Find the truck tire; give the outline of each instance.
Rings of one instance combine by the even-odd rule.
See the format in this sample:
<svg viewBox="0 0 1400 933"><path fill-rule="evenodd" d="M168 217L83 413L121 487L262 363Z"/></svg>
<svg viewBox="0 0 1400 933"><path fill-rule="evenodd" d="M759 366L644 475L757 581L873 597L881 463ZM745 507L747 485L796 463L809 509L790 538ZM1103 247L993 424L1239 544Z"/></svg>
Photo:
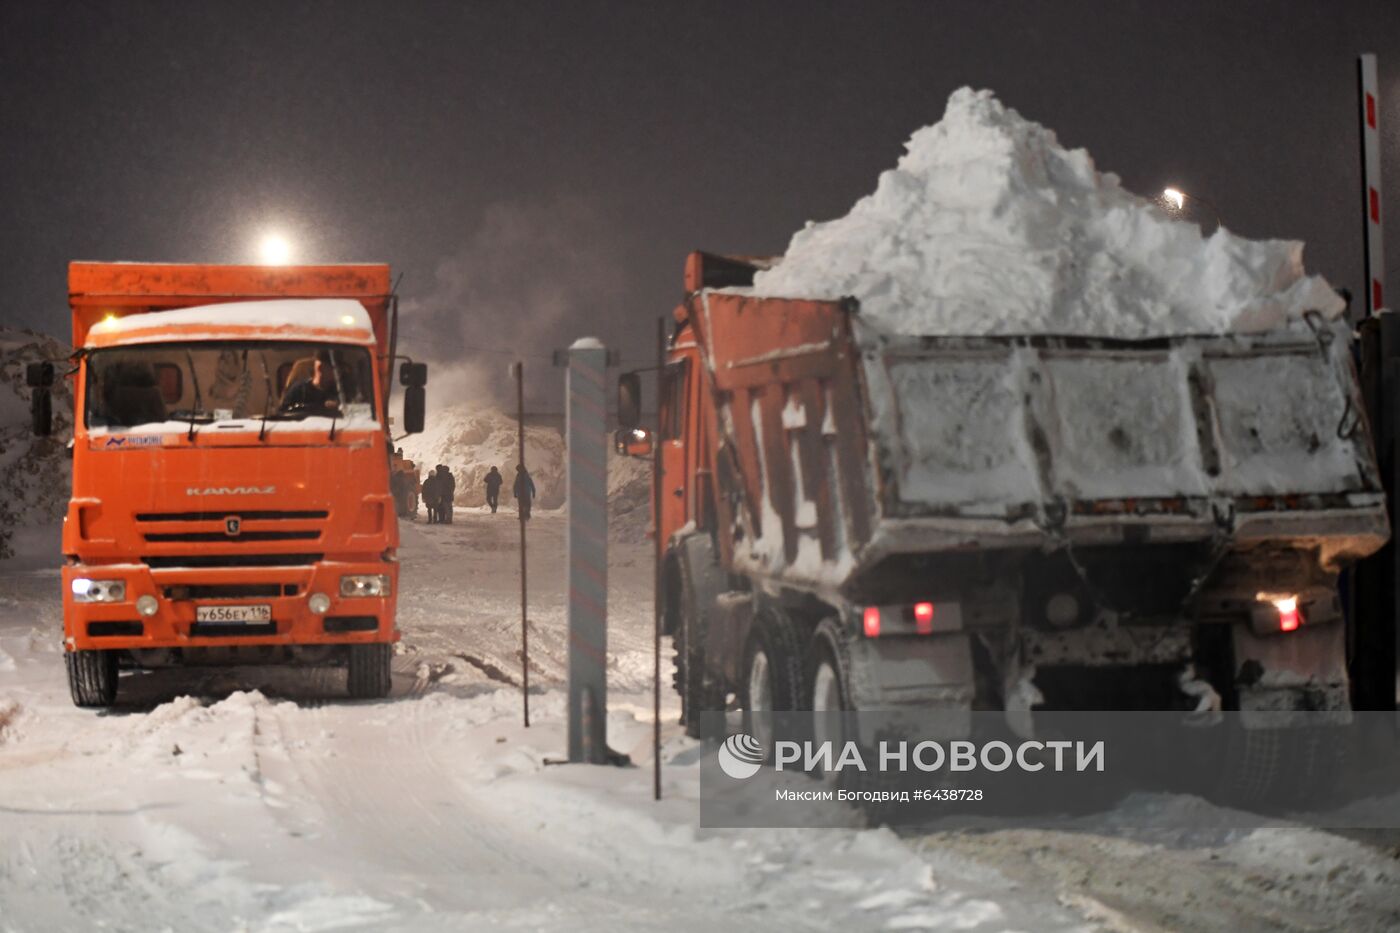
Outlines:
<svg viewBox="0 0 1400 933"><path fill-rule="evenodd" d="M105 708L114 704L117 692L118 677L116 652L108 650L78 650L65 653L65 665L72 700L76 706L84 708Z"/></svg>
<svg viewBox="0 0 1400 933"><path fill-rule="evenodd" d="M849 691L850 663L844 635L838 621L828 617L819 624L809 643L806 660L807 708L812 710L812 741L818 745L829 742L836 748L842 748L851 734L849 716L853 708Z"/></svg>
<svg viewBox="0 0 1400 933"><path fill-rule="evenodd" d="M807 660L806 681L809 687L809 708L816 712L849 711L852 707L849 690L849 674L850 664L844 637L838 622L833 618L827 618L819 624L810 643Z"/></svg>
<svg viewBox="0 0 1400 933"><path fill-rule="evenodd" d="M800 710L808 692L805 685L803 648L796 627L786 615L769 611L756 622L746 652L741 685L745 731L756 738L771 756L775 738L788 738L786 734L779 736L778 731L787 732L772 714Z"/></svg>
<svg viewBox="0 0 1400 933"><path fill-rule="evenodd" d="M392 645L384 643L353 645L349 647L347 684L350 697L356 699L376 699L388 696L391 686L390 660L392 655Z"/></svg>

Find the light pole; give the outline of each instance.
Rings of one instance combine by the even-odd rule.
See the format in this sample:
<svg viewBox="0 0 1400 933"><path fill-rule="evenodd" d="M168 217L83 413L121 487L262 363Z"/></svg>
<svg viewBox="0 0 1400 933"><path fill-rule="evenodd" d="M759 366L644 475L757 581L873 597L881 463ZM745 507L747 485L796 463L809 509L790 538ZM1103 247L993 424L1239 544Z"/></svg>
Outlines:
<svg viewBox="0 0 1400 933"><path fill-rule="evenodd" d="M1217 228L1222 228L1223 224L1220 213L1213 203L1201 197L1187 194L1176 187L1167 187L1162 192L1158 199L1159 204L1171 214L1180 217L1186 213L1186 203L1190 201L1205 206L1213 215Z"/></svg>

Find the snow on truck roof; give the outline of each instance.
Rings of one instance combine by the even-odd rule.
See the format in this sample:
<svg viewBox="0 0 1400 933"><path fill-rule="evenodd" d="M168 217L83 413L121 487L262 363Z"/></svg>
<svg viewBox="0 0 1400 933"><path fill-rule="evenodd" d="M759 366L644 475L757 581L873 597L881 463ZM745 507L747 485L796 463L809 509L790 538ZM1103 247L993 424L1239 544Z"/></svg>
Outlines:
<svg viewBox="0 0 1400 933"><path fill-rule="evenodd" d="M845 217L808 225L793 236L785 256L769 270L758 272L748 293L765 297L859 298L862 318L883 330L904 335L1056 334L1128 338L1267 331L1314 310L1331 319L1342 312L1345 304L1322 277L1305 275L1299 241L1245 239L1221 227L1208 237L1196 225L1123 188L1117 175L1098 171L1086 149L1064 149L1053 132L1003 105L991 92L963 88L951 94L942 121L914 132L897 166L881 174L875 191L857 202Z"/></svg>
<svg viewBox="0 0 1400 933"><path fill-rule="evenodd" d="M281 299L214 304L107 318L93 325L87 334L86 345L91 347L118 344L163 342L173 339L256 339L321 341L373 345L374 336L369 315L359 301L348 299Z"/></svg>

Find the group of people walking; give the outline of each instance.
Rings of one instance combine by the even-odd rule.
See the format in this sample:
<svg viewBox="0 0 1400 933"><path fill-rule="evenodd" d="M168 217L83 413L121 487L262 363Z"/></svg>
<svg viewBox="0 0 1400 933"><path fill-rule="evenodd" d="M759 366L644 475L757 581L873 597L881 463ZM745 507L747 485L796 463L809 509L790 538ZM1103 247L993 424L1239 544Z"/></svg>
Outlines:
<svg viewBox="0 0 1400 933"><path fill-rule="evenodd" d="M445 464L439 464L421 483L421 494L428 513L428 524L452 523L453 505L456 482L451 470Z"/></svg>
<svg viewBox="0 0 1400 933"><path fill-rule="evenodd" d="M428 511L429 524L452 523L456 481L451 471L446 465L440 464L421 483L421 494ZM528 520L536 493L536 488L530 475L523 464L517 464L516 475L512 490L522 520ZM493 514L497 512L500 492L504 478L494 465L484 478L486 502Z"/></svg>

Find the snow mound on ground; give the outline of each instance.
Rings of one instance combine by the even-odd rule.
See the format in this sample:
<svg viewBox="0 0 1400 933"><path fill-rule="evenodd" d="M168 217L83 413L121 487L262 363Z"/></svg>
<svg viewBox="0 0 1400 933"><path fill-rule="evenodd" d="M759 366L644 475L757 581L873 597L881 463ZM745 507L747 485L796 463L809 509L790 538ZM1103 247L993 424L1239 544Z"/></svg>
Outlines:
<svg viewBox="0 0 1400 933"><path fill-rule="evenodd" d="M1254 332L1272 329L1312 309L1334 318L1345 306L1322 277L1304 275L1301 242L1245 239L1222 229L1205 238L1197 225L1176 219L1155 203L1123 189L1116 175L1097 171L1087 150L1062 148L1054 133L1004 106L991 92L962 88L951 95L942 121L914 132L897 167L882 174L875 192L857 202L846 217L809 225L793 237L783 261L755 277L755 295L860 299L863 317L893 332L910 335L1049 333L1135 338L1190 333Z"/></svg>
<svg viewBox="0 0 1400 933"><path fill-rule="evenodd" d="M518 459L517 420L498 409L458 405L441 408L430 416L424 432L403 440L404 454L415 462L424 476L438 464L447 464L456 479L455 505L474 507L485 505L484 478L494 465L504 478L500 501L503 508L514 509L511 491ZM526 462L538 491L537 508L552 509L565 505L567 476L564 436L553 427L526 424ZM608 455L608 495L611 514L616 522L635 518L644 523L650 496L650 461Z"/></svg>
<svg viewBox="0 0 1400 933"><path fill-rule="evenodd" d="M608 460L608 489L609 529L613 539L637 542L643 541L650 526L652 461L648 458L635 458L610 453Z"/></svg>
<svg viewBox="0 0 1400 933"><path fill-rule="evenodd" d="M516 420L498 409L457 405L439 409L430 416L424 432L404 439L404 455L415 461L424 477L438 464L446 464L453 473L456 481L455 504L465 506L485 505L484 479L492 466L497 467L504 479L501 494L501 506L513 508L511 489L519 459ZM537 507L549 509L563 505L565 460L563 436L551 428L527 425L525 433L526 462L537 489Z"/></svg>
<svg viewBox="0 0 1400 933"><path fill-rule="evenodd" d="M0 329L0 560L14 556L13 533L18 529L50 525L63 517L69 496L71 468L65 450L72 433L73 400L70 381L61 377L71 348L51 337L26 330ZM47 438L34 437L31 430L30 394L25 375L27 364L45 360L60 362L53 393L54 434Z"/></svg>

